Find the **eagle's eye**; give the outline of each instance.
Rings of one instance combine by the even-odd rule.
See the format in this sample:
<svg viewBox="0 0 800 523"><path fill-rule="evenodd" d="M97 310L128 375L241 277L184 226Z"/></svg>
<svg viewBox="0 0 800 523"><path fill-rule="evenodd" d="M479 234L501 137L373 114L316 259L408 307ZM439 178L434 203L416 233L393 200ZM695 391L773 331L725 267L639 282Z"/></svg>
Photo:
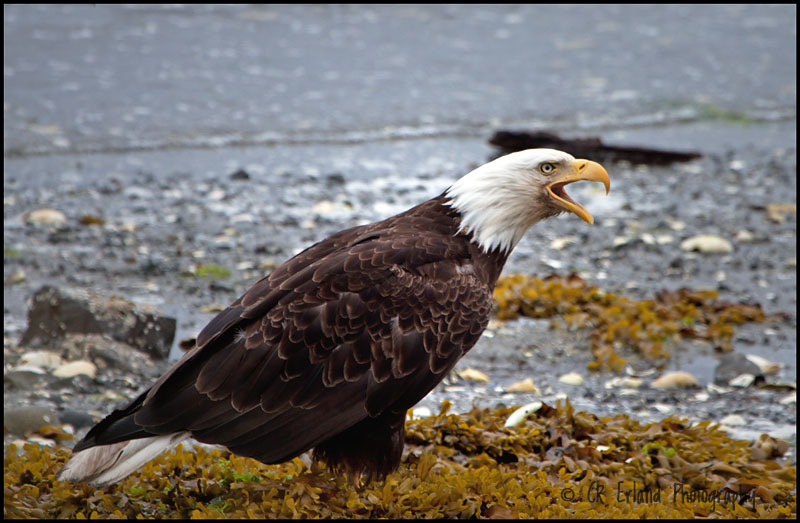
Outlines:
<svg viewBox="0 0 800 523"><path fill-rule="evenodd" d="M550 163L544 163L539 166L539 170L542 174L547 175L549 175L556 171L556 167L554 164Z"/></svg>

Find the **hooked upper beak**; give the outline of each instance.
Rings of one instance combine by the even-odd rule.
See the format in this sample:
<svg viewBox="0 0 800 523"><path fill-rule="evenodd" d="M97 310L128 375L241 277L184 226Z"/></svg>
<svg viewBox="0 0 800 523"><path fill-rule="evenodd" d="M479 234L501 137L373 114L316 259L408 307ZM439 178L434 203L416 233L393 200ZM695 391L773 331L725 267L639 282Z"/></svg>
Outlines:
<svg viewBox="0 0 800 523"><path fill-rule="evenodd" d="M594 219L587 209L572 199L566 192L564 188L568 184L579 181L593 181L603 183L606 189L606 194L608 194L610 187L610 180L607 172L599 163L583 159L575 159L571 165L572 169L568 169L564 172L556 175L555 179L546 186L547 191L554 200L556 204L568 211L573 213L581 218L590 224L593 224Z"/></svg>

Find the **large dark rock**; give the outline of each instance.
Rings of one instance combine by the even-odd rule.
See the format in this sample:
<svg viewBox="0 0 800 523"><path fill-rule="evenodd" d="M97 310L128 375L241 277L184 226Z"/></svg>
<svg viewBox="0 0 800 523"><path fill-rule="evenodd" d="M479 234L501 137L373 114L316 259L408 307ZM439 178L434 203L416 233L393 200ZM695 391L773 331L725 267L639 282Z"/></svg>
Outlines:
<svg viewBox="0 0 800 523"><path fill-rule="evenodd" d="M44 286L34 294L28 314L28 326L19 344L33 346L59 347L67 334L101 334L146 352L155 358L164 359L168 356L176 331L176 319L160 315L157 311L145 306L138 306L128 300L115 296L108 297L84 290L61 289L48 286Z"/></svg>
<svg viewBox="0 0 800 523"><path fill-rule="evenodd" d="M737 353L730 353L723 356L714 371L714 383L718 385L729 385L730 381L743 374L750 374L754 376L756 380L760 379L763 380L763 374L760 368L748 359L745 355Z"/></svg>

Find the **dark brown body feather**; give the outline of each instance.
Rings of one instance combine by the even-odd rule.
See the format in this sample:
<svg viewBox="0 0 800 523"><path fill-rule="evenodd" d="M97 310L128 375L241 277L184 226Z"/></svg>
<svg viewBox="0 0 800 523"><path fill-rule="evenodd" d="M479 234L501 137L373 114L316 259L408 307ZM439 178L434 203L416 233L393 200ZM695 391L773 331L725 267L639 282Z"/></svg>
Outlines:
<svg viewBox="0 0 800 523"><path fill-rule="evenodd" d="M463 234L457 234L460 218L442 195L389 219L336 233L290 259L252 287L204 328L197 339L197 346L127 408L116 411L92 429L74 450L131 439L189 430L198 441L224 445L233 452L269 463L283 462L311 448L334 469L382 476L399 466L403 445L405 411L423 398L476 342L489 321L492 292L507 255L499 252L484 253Z"/></svg>

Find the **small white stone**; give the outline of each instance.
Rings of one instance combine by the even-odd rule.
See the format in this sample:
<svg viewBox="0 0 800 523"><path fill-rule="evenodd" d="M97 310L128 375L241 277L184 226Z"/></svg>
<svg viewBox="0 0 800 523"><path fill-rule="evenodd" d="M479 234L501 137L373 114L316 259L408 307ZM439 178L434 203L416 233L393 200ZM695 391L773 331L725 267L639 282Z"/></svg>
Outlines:
<svg viewBox="0 0 800 523"><path fill-rule="evenodd" d="M743 373L729 381L729 385L734 387L745 388L751 386L755 380L755 375L747 373Z"/></svg>
<svg viewBox="0 0 800 523"><path fill-rule="evenodd" d="M628 243L631 239L629 237L619 236L618 236L613 238L612 243L612 247L619 247L624 245Z"/></svg>
<svg viewBox="0 0 800 523"><path fill-rule="evenodd" d="M38 225L52 225L59 226L66 223L66 216L60 211L48 208L41 208L27 213L24 217L25 222Z"/></svg>
<svg viewBox="0 0 800 523"><path fill-rule="evenodd" d="M45 368L55 368L60 366L64 363L61 357L57 353L49 351L32 351L23 354L20 358L19 363L20 366L29 366Z"/></svg>
<svg viewBox="0 0 800 523"><path fill-rule="evenodd" d="M566 236L564 237L556 238L550 242L550 247L554 249L561 250L568 245L577 242L577 236Z"/></svg>
<svg viewBox="0 0 800 523"><path fill-rule="evenodd" d="M616 393L622 396L637 396L640 394L636 389L626 388L622 388Z"/></svg>
<svg viewBox="0 0 800 523"><path fill-rule="evenodd" d="M488 383L490 380L486 374L479 370L472 368L469 368L457 371L458 376L464 380L468 380Z"/></svg>
<svg viewBox="0 0 800 523"><path fill-rule="evenodd" d="M256 221L255 217L249 213L242 213L234 215L230 218L230 223L243 223L241 222L250 223L255 223Z"/></svg>
<svg viewBox="0 0 800 523"><path fill-rule="evenodd" d="M774 374L778 372L783 366L779 363L772 362L760 356L752 354L748 354L744 356L750 361L758 366L762 373L767 374Z"/></svg>
<svg viewBox="0 0 800 523"><path fill-rule="evenodd" d="M570 373L566 374L559 377L558 380L563 383L571 385L580 385L584 383L584 378L579 374L575 372Z"/></svg>
<svg viewBox="0 0 800 523"><path fill-rule="evenodd" d="M322 214L329 213L334 209L334 203L328 200L323 200L318 202L312 206L312 211Z"/></svg>
<svg viewBox="0 0 800 523"><path fill-rule="evenodd" d="M88 376L93 379L96 375L97 368L93 363L85 360L78 360L63 365L57 368L53 373L54 376L64 378L68 378L83 374Z"/></svg>
<svg viewBox="0 0 800 523"><path fill-rule="evenodd" d="M725 387L720 386L713 383L709 383L707 386L707 390L718 394L725 394L731 392L733 389Z"/></svg>
<svg viewBox="0 0 800 523"><path fill-rule="evenodd" d="M414 408L413 411L413 418L416 419L424 418L428 417L432 415L432 413L430 409L426 407L420 407L418 408Z"/></svg>
<svg viewBox="0 0 800 523"><path fill-rule="evenodd" d="M680 245L681 250L688 252L693 251L698 251L702 253L712 253L714 254L729 253L733 251L733 246L729 241L721 237L707 234L693 236L683 241Z"/></svg>
<svg viewBox="0 0 800 523"><path fill-rule="evenodd" d="M695 401L703 402L707 401L710 397L710 395L706 392L698 392L692 399Z"/></svg>
<svg viewBox="0 0 800 523"><path fill-rule="evenodd" d="M225 198L226 194L224 190L220 189L216 189L212 191L208 194L208 198L215 201L220 201Z"/></svg>
<svg viewBox="0 0 800 523"><path fill-rule="evenodd" d="M672 235L668 234L659 234L655 236L655 240L657 244L661 245L665 245L673 242L674 241L674 237Z"/></svg>
<svg viewBox="0 0 800 523"><path fill-rule="evenodd" d="M605 382L604 386L606 389L615 388L637 388L641 386L642 380L638 378L632 377L616 377Z"/></svg>
<svg viewBox="0 0 800 523"><path fill-rule="evenodd" d="M36 444L40 446L54 447L56 443L54 440L37 436L31 436L28 440L28 442Z"/></svg>
<svg viewBox="0 0 800 523"><path fill-rule="evenodd" d="M508 392L517 392L530 393L539 394L539 389L535 385L532 378L526 378L526 379L512 384L508 386L505 390Z"/></svg>
<svg viewBox="0 0 800 523"><path fill-rule="evenodd" d="M779 403L783 405L787 405L791 404L796 403L796 392L792 392L792 393L779 400Z"/></svg>
<svg viewBox="0 0 800 523"><path fill-rule="evenodd" d="M698 386L698 380L691 374L684 371L672 371L664 374L660 377L652 382L650 386L657 389L671 389L693 387Z"/></svg>
<svg viewBox="0 0 800 523"><path fill-rule="evenodd" d="M680 231L684 229L685 229L686 225L685 223L679 220L677 220L667 219L667 223L670 228L675 231Z"/></svg>
<svg viewBox="0 0 800 523"><path fill-rule="evenodd" d="M720 422L722 425L733 426L742 426L747 423L745 419L740 415L736 414L730 414L721 419Z"/></svg>
<svg viewBox="0 0 800 523"><path fill-rule="evenodd" d="M748 243L753 242L755 238L752 232L744 229L741 229L736 232L734 239L737 243Z"/></svg>
<svg viewBox="0 0 800 523"><path fill-rule="evenodd" d="M36 366L28 365L19 365L12 370L22 372L28 372L41 375L46 373L45 370L40 367Z"/></svg>
<svg viewBox="0 0 800 523"><path fill-rule="evenodd" d="M657 403L652 406L661 413L664 414L668 414L674 410L672 406L664 404Z"/></svg>

